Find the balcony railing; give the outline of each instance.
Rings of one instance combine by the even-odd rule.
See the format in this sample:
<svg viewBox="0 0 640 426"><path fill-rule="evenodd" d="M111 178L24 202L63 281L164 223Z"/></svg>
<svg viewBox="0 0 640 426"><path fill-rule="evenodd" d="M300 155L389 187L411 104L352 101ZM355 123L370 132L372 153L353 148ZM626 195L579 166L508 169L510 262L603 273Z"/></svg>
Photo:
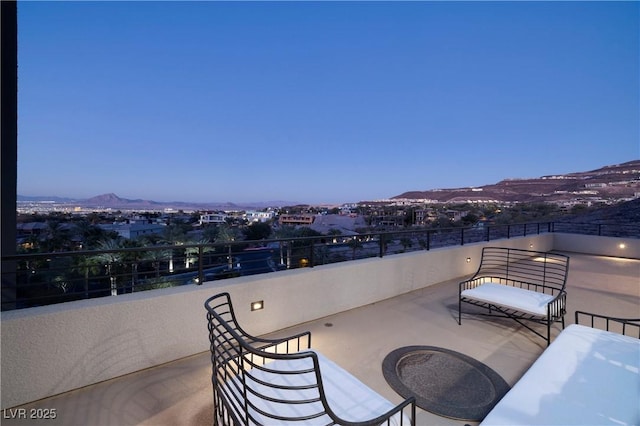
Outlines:
<svg viewBox="0 0 640 426"><path fill-rule="evenodd" d="M608 236L640 238L640 225L612 225L580 223L543 222L535 223L466 227L369 233L352 236L342 235L254 241L241 241L224 243L157 246L95 251L79 251L2 256L2 310L15 309L59 303L75 300L103 297L167 287L196 284L222 279L373 257L382 257L394 254L553 232Z"/></svg>

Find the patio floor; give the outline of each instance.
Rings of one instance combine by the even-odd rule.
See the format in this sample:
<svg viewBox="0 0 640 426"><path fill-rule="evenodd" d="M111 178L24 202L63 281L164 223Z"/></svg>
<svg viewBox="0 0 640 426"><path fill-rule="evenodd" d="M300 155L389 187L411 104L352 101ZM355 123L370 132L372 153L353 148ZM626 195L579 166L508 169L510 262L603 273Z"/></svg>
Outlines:
<svg viewBox="0 0 640 426"><path fill-rule="evenodd" d="M487 365L498 373L512 386L547 346L545 341L512 321L464 314L461 327L457 323L457 284L461 279L457 278L427 288L277 332L271 336L284 336L300 331L310 330L312 334L312 346L317 349L392 402L399 402L403 399L388 385L382 374L382 361L389 352L400 347L414 345L438 346L463 353ZM202 353L180 360L29 404L20 407L28 410L36 408L55 409L56 419L39 421L11 418L5 411L1 424L6 425L46 424L52 425L212 425L212 398L209 353ZM571 258L567 290L568 312L566 318L567 325L573 323L575 309L622 317L640 317L640 260L635 260L567 253ZM417 409L417 425L462 425L475 423L445 418ZM463 312L472 312L478 308L465 306ZM553 336L560 331L556 325Z"/></svg>

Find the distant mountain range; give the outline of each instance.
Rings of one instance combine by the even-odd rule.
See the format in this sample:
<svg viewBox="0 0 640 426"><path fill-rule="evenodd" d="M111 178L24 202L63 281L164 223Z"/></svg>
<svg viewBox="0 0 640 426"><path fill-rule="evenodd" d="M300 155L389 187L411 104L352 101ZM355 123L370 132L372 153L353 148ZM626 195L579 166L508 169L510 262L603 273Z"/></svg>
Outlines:
<svg viewBox="0 0 640 426"><path fill-rule="evenodd" d="M441 202L493 201L500 202L557 202L581 199L606 200L618 200L631 199L640 194L640 160L634 160L625 163L607 166L592 171L544 176L538 178L522 179L506 179L494 184L477 187L473 187L446 189L437 189L422 191L410 191L393 197L393 199L413 199L430 200Z"/></svg>
<svg viewBox="0 0 640 426"><path fill-rule="evenodd" d="M435 189L423 191L411 191L392 197L394 199L430 200L436 202L462 203L471 201L520 202L557 202L581 199L606 200L618 200L631 199L640 194L640 160L634 160L625 163L607 166L591 171L545 176L527 179L506 179L494 184L477 187L471 187L444 189ZM147 200L122 198L110 192L87 199L78 199L50 196L17 196L17 202L48 202L86 208L134 209L157 210L168 209L185 210L221 210L244 209L297 205L297 202L277 201L246 203L221 203L159 202Z"/></svg>
<svg viewBox="0 0 640 426"><path fill-rule="evenodd" d="M247 203L209 203L203 202L199 203L174 201L170 202L161 202L139 199L130 199L122 198L113 193L109 193L92 197L88 199L80 199L50 196L26 196L18 195L16 201L26 203L44 203L49 202L57 204L87 208L101 208L122 209L161 210L165 209L186 210L226 210L270 207L297 204L280 201L274 201Z"/></svg>

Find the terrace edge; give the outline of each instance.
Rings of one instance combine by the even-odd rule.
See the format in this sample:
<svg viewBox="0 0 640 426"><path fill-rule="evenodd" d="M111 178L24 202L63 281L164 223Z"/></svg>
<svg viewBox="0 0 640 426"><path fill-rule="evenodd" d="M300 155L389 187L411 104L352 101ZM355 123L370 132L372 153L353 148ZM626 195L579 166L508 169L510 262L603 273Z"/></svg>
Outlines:
<svg viewBox="0 0 640 426"><path fill-rule="evenodd" d="M239 320L255 335L264 334L390 298L441 282L472 274L476 270L482 248L487 245L523 249L569 251L609 256L640 258L640 239L618 238L553 233L543 234L394 255L230 279L205 283L200 286L184 286L5 312L1 314L2 359L1 408L6 409L170 362L209 350L203 301L217 292L228 291L233 297ZM250 302L264 300L264 309L250 312ZM626 244L623 254L620 248L620 243Z"/></svg>

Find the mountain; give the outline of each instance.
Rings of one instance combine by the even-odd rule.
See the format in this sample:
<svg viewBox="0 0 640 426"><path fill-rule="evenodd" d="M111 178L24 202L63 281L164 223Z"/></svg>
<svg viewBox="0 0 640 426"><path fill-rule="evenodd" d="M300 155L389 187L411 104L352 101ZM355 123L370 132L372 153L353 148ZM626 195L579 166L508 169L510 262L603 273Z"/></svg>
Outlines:
<svg viewBox="0 0 640 426"><path fill-rule="evenodd" d="M80 202L82 205L95 207L100 206L105 206L112 207L116 206L121 207L149 207L158 206L163 204L153 201L138 199L133 200L121 198L112 192L107 194L99 195Z"/></svg>
<svg viewBox="0 0 640 426"><path fill-rule="evenodd" d="M606 207L587 211L582 213L564 216L558 219L558 221L565 222L575 222L601 224L631 225L637 227L640 222L640 198Z"/></svg>
<svg viewBox="0 0 640 426"><path fill-rule="evenodd" d="M108 193L85 199L79 199L51 196L26 196L18 195L16 200L20 203L49 203L61 206L72 207L79 207L93 209L132 210L162 210L166 209L181 210L220 210L243 209L261 208L286 205L293 205L298 204L293 202L276 201L270 202L225 203L189 202L174 201L170 202L161 202L139 199L130 199L122 198L113 193Z"/></svg>
<svg viewBox="0 0 640 426"><path fill-rule="evenodd" d="M17 202L42 202L65 203L71 203L76 201L76 199L66 197L48 196L29 196L17 195Z"/></svg>
<svg viewBox="0 0 640 426"><path fill-rule="evenodd" d="M436 189L424 191L409 191L391 198L394 199L412 199L431 200L435 202L495 202L559 202L577 200L596 200L610 201L636 198L640 193L640 160L634 160L626 163L607 166L595 170L583 172L576 172L560 175L551 175L528 179L506 179L494 184L477 187L472 187L445 189Z"/></svg>
<svg viewBox="0 0 640 426"><path fill-rule="evenodd" d="M634 160L625 163L607 166L592 171L567 173L562 175L551 175L528 179L506 179L494 184L477 187L469 187L406 192L391 198L396 200L401 199L428 200L435 202L463 203L468 202L569 202L579 200L608 201L616 201L632 199L640 196L640 160ZM193 202L158 202L149 200L121 198L112 192L85 199L78 199L50 196L18 196L16 201L24 203L53 203L73 207L121 210L127 209L154 210L172 209L177 210L216 210L249 209L300 204L296 202L281 201L237 203Z"/></svg>

